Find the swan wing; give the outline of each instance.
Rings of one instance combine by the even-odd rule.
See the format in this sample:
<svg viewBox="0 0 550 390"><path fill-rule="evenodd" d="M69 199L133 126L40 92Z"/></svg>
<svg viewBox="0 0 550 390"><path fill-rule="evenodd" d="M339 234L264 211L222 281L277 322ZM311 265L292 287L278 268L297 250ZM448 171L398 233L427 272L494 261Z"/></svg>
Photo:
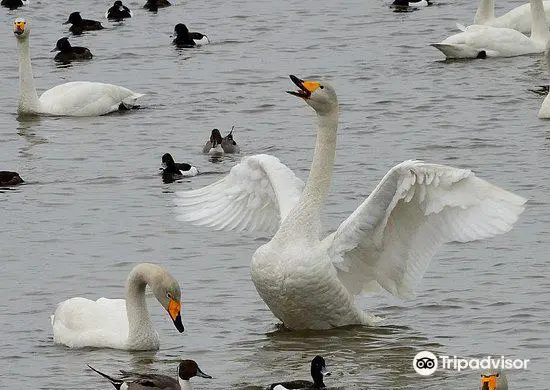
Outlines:
<svg viewBox="0 0 550 390"><path fill-rule="evenodd" d="M274 156L263 154L243 157L240 163L234 166L224 178L203 188L195 190L178 192L176 202L180 214L179 219L199 225L211 226L217 229L260 231L272 233L277 230L281 222L295 205L301 195L304 184L287 166L283 164Z"/></svg>
<svg viewBox="0 0 550 390"><path fill-rule="evenodd" d="M121 104L127 107L131 107L135 105L138 98L144 95L133 92L129 89L117 85L95 82L69 82L52 88L44 92L40 97L41 110L46 114L68 116L95 116L107 114L118 110Z"/></svg>
<svg viewBox="0 0 550 390"><path fill-rule="evenodd" d="M129 331L125 300L101 298L95 301L79 297L75 297L59 303L51 320L53 331L54 343L63 344L71 348L92 347L101 347L122 348L127 340Z"/></svg>
<svg viewBox="0 0 550 390"><path fill-rule="evenodd" d="M525 199L478 178L468 170L410 160L397 165L391 169L365 201L325 240L340 279L352 294L373 291L380 287L397 296L404 297L411 296L414 288L418 284L437 249L446 242L466 242L486 238L509 231L524 209Z"/></svg>

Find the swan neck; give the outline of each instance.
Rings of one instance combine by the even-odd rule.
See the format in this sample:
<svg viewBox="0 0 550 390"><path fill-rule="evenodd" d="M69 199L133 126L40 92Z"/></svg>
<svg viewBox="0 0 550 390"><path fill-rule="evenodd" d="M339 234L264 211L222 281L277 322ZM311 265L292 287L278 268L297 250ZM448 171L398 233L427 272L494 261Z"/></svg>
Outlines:
<svg viewBox="0 0 550 390"><path fill-rule="evenodd" d="M320 215L330 189L332 178L332 174L335 156L337 134L338 118L338 109L336 108L325 114L317 114L318 129L314 153L309 176L301 197L296 208L297 212L292 219L296 225L300 229L300 233L313 240L318 240L320 231Z"/></svg>
<svg viewBox="0 0 550 390"><path fill-rule="evenodd" d="M26 38L18 39L19 57L19 69L20 93L18 111L24 113L34 113L38 112L39 104L38 96L35 88L30 57L30 51L28 35Z"/></svg>
<svg viewBox="0 0 550 390"><path fill-rule="evenodd" d="M474 20L474 24L484 24L494 19L495 19L494 10L494 0L479 0L478 8L477 9Z"/></svg>
<svg viewBox="0 0 550 390"><path fill-rule="evenodd" d="M532 22L531 39L540 43L546 46L547 43L550 37L550 33L548 29L544 7L542 0L530 0L530 6Z"/></svg>
<svg viewBox="0 0 550 390"><path fill-rule="evenodd" d="M143 265L134 268L128 277L126 284L126 307L129 326L128 343L132 344L134 340L139 340L156 333L149 316L146 302L145 293L146 286L149 282L150 274L144 269Z"/></svg>

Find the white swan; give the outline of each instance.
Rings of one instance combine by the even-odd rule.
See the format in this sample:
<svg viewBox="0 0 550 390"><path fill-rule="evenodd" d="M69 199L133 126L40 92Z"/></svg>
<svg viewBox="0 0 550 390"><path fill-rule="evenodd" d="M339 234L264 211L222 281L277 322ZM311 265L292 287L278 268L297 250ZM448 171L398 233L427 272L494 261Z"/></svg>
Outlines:
<svg viewBox="0 0 550 390"><path fill-rule="evenodd" d="M19 18L14 21L14 33L17 39L19 51L20 96L18 110L19 114L41 114L61 116L95 116L102 115L119 110L121 108L129 108L136 105L136 100L143 95L120 86L96 82L71 82L59 85L46 91L38 98L34 83L30 57L29 40L30 30L25 19Z"/></svg>
<svg viewBox="0 0 550 390"><path fill-rule="evenodd" d="M480 0L474 19L473 24L490 26L504 28L509 28L514 29L526 34L531 33L532 21L530 10L530 4L526 3L511 10L505 14L495 19L494 8L494 0ZM550 19L550 1L543 1L544 8L547 20Z"/></svg>
<svg viewBox="0 0 550 390"><path fill-rule="evenodd" d="M226 177L202 189L178 193L176 201L181 219L221 229L277 230L273 238L254 252L251 267L252 280L262 298L271 310L289 329L323 329L352 324L374 324L378 318L366 313L356 306L355 297L360 294L377 290L381 287L397 296L408 297L423 275L436 250L444 243L453 241L464 242L490 237L509 231L524 208L524 199L476 177L471 171L416 161L406 161L392 168L365 201L331 234L323 240L318 239L321 231L320 215L330 187L335 153L338 118L337 94L329 84L303 80L290 76L300 91L291 93L304 99L317 113L318 129L315 150L308 180L306 185L275 157L267 155L246 156Z"/></svg>
<svg viewBox="0 0 550 390"><path fill-rule="evenodd" d="M101 347L130 350L157 350L159 346L159 337L150 319L147 308L145 296L146 284L150 287L157 300L168 312L179 332L183 332L184 328L181 319L181 294L178 282L163 268L155 264L143 263L134 267L127 278L125 299L115 299L101 298L95 301L79 297L72 298L59 303L51 319L53 330L54 343L63 344L71 348L94 347Z"/></svg>
<svg viewBox="0 0 550 390"><path fill-rule="evenodd" d="M530 0L532 23L533 26L530 38L514 29L475 25L470 26L460 33L451 36L439 43L431 44L444 53L447 58L474 58L497 57L509 57L543 52L550 37L550 33L547 26L542 0Z"/></svg>

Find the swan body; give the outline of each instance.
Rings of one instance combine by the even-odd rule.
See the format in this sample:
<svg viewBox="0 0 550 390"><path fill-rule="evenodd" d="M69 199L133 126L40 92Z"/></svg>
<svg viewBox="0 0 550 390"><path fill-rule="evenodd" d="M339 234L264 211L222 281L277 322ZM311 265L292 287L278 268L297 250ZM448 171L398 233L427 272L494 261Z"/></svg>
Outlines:
<svg viewBox="0 0 550 390"><path fill-rule="evenodd" d="M145 374L132 372L121 370L121 374L120 378L114 378L88 365L89 368L103 377L110 381L117 390L142 390L146 389L151 390L159 389L168 390L193 390L189 379L196 376L209 379L213 378L202 371L194 360L182 360L178 367L178 380L169 376L158 374Z"/></svg>
<svg viewBox="0 0 550 390"><path fill-rule="evenodd" d="M550 36L547 25L542 0L530 0L532 12L531 15L533 27L530 38L520 32L511 28L504 28L488 26L470 26L460 33L453 35L438 43L432 45L444 53L447 58L474 58L497 57L510 57L531 54L540 53L544 51Z"/></svg>
<svg viewBox="0 0 550 390"><path fill-rule="evenodd" d="M531 32L532 24L532 20L530 10L530 4L526 3L511 10L505 14L499 17L495 17L494 10L494 0L480 0L479 5L474 20L474 24L503 28L510 28L521 32L527 34ZM546 15L546 19L550 21L550 1L543 1L544 10Z"/></svg>
<svg viewBox="0 0 550 390"><path fill-rule="evenodd" d="M16 19L14 23L14 32L18 41L19 51L20 95L18 109L19 114L25 114L67 116L97 116L116 111L122 108L130 108L137 106L137 99L144 95L116 85L96 82L71 82L59 85L44 92L38 97L34 84L30 59L29 40L29 31L25 19Z"/></svg>
<svg viewBox="0 0 550 390"><path fill-rule="evenodd" d="M376 324L379 318L360 309L354 301L358 295L383 289L399 297L411 296L437 250L445 242L466 242L486 238L509 231L524 208L524 199L478 178L469 170L409 160L391 168L368 198L330 236L320 239L321 228L320 215L330 187L335 154L338 119L338 103L335 91L329 84L303 80L290 76L300 90L291 93L305 100L317 113L318 129L314 155L308 180L305 185L292 171L272 155L247 156L222 179L204 188L177 193L176 203L182 220L219 229L245 230L275 232L271 240L257 249L252 258L251 267L252 280L259 294L276 317L290 329L324 329L353 324Z"/></svg>
<svg viewBox="0 0 550 390"><path fill-rule="evenodd" d="M159 346L159 337L150 320L145 299L145 286L149 285L158 301L169 313L176 327L180 332L184 331L180 316L181 305L180 301L181 293L177 282L164 268L153 264L143 263L134 267L128 277L126 284L126 299L101 298L95 301L80 297L71 298L60 303L51 317L53 332L54 343L63 344L71 348L94 347L101 347L130 350L157 350Z"/></svg>

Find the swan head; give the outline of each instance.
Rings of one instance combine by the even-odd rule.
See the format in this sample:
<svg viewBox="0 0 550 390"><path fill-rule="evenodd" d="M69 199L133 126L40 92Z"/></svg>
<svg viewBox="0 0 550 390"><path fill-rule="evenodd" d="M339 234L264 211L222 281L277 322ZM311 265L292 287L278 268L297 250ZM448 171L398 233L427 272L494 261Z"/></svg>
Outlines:
<svg viewBox="0 0 550 390"><path fill-rule="evenodd" d="M158 301L163 306L170 316L176 328L180 333L184 331L184 327L181 318L181 293L179 285L176 279L172 277L169 273L165 271L154 276L154 282L149 284L153 293Z"/></svg>
<svg viewBox="0 0 550 390"><path fill-rule="evenodd" d="M14 28L13 30L16 37L16 38L21 39L28 37L30 30L24 18L16 18L14 21Z"/></svg>
<svg viewBox="0 0 550 390"><path fill-rule="evenodd" d="M508 390L508 384L506 376L504 372L500 371L491 371L493 372L488 372L481 374L480 390Z"/></svg>
<svg viewBox="0 0 550 390"><path fill-rule="evenodd" d="M329 83L307 80L303 80L291 74L290 78L299 89L296 91L286 91L288 93L301 98L319 114L327 114L338 108L338 101L336 93L333 87Z"/></svg>

